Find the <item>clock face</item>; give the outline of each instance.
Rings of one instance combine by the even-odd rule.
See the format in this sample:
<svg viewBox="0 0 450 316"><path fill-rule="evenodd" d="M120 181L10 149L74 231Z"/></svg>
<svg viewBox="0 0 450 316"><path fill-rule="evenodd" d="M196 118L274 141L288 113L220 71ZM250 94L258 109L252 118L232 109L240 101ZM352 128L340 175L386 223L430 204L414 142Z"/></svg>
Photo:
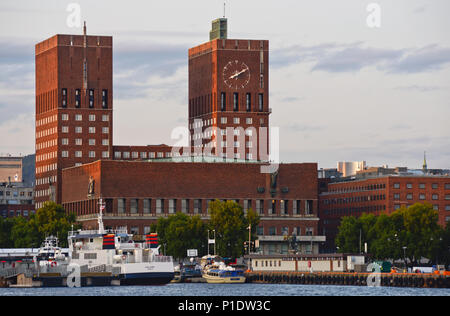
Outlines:
<svg viewBox="0 0 450 316"><path fill-rule="evenodd" d="M246 87L250 81L251 76L249 67L243 62L237 61L239 60L235 60L230 62L223 68L223 78L225 85L232 89L239 90L237 89L242 89Z"/></svg>

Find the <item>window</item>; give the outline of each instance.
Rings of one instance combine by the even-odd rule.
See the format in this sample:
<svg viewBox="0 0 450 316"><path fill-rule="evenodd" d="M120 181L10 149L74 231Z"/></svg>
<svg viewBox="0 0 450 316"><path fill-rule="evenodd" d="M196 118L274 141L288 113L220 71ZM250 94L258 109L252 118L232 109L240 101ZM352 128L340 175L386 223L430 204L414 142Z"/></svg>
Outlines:
<svg viewBox="0 0 450 316"><path fill-rule="evenodd" d="M75 127L75 133L81 134L82 132L82 127Z"/></svg>
<svg viewBox="0 0 450 316"><path fill-rule="evenodd" d="M446 205L445 208L446 211L450 211L450 205Z"/></svg>
<svg viewBox="0 0 450 316"><path fill-rule="evenodd" d="M200 199L195 199L194 202L194 212L195 214L199 214L202 213L202 200Z"/></svg>
<svg viewBox="0 0 450 316"><path fill-rule="evenodd" d="M136 199L131 199L130 202L130 213L134 214L138 213L138 200Z"/></svg>
<svg viewBox="0 0 450 316"><path fill-rule="evenodd" d="M61 116L61 120L64 121L68 121L69 117L69 115L67 114L62 114Z"/></svg>
<svg viewBox="0 0 450 316"><path fill-rule="evenodd" d="M406 184L407 189L412 189L413 187L411 183L407 183L407 186Z"/></svg>
<svg viewBox="0 0 450 316"><path fill-rule="evenodd" d="M185 199L183 199L182 202L181 207L181 211L184 213L188 213L189 204L189 200Z"/></svg>
<svg viewBox="0 0 450 316"><path fill-rule="evenodd" d="M147 152L141 152L140 155L141 159L147 159Z"/></svg>
<svg viewBox="0 0 450 316"><path fill-rule="evenodd" d="M96 130L96 128L94 127L89 127L89 133L91 134L95 134Z"/></svg>
<svg viewBox="0 0 450 316"><path fill-rule="evenodd" d="M247 153L246 155L246 159L248 160L252 160L253 159L253 155L251 153Z"/></svg>
<svg viewBox="0 0 450 316"><path fill-rule="evenodd" d="M80 114L76 114L75 117L75 121L82 121L82 115Z"/></svg>
<svg viewBox="0 0 450 316"><path fill-rule="evenodd" d="M262 74L260 74L260 88L263 89L264 89L264 75Z"/></svg>
<svg viewBox="0 0 450 316"><path fill-rule="evenodd" d="M256 210L258 214L263 215L264 213L264 200L256 200Z"/></svg>
<svg viewBox="0 0 450 316"><path fill-rule="evenodd" d="M438 211L439 211L439 206L437 205L433 205L433 210Z"/></svg>
<svg viewBox="0 0 450 316"><path fill-rule="evenodd" d="M425 200L426 199L425 194L419 194L419 199L421 200Z"/></svg>
<svg viewBox="0 0 450 316"><path fill-rule="evenodd" d="M123 152L123 158L125 159L129 159L130 157L130 152Z"/></svg>
<svg viewBox="0 0 450 316"><path fill-rule="evenodd" d="M264 235L264 228L263 226L259 226L258 225L257 230L256 232L258 236L260 236Z"/></svg>
<svg viewBox="0 0 450 316"><path fill-rule="evenodd" d="M109 132L109 128L107 127L103 127L102 130L103 135L104 134L108 134Z"/></svg>
<svg viewBox="0 0 450 316"><path fill-rule="evenodd" d="M288 202L284 200L281 200L280 203L280 208L282 212L283 215L288 215Z"/></svg>
<svg viewBox="0 0 450 316"><path fill-rule="evenodd" d="M92 108L94 107L94 91L95 90L91 89L89 91L89 107Z"/></svg>
<svg viewBox="0 0 450 316"><path fill-rule="evenodd" d="M174 199L170 199L169 202L169 212L170 214L174 214L176 211L176 200Z"/></svg>
<svg viewBox="0 0 450 316"><path fill-rule="evenodd" d="M400 183L394 183L394 189L399 189L400 187Z"/></svg>
<svg viewBox="0 0 450 316"><path fill-rule="evenodd" d="M221 96L221 111L226 111L226 93L223 93L222 91Z"/></svg>
<svg viewBox="0 0 450 316"><path fill-rule="evenodd" d="M143 202L143 213L145 214L149 214L151 211L151 199L144 199Z"/></svg>
<svg viewBox="0 0 450 316"><path fill-rule="evenodd" d="M282 227L281 232L283 236L288 236L289 234L289 228L287 227Z"/></svg>
<svg viewBox="0 0 450 316"><path fill-rule="evenodd" d="M313 228L311 227L307 227L305 233L306 236L313 236Z"/></svg>
<svg viewBox="0 0 450 316"><path fill-rule="evenodd" d="M115 151L114 156L116 159L120 159L121 157L121 152L116 152Z"/></svg>
<svg viewBox="0 0 450 316"><path fill-rule="evenodd" d="M132 158L135 159L139 158L139 153L137 152L132 152Z"/></svg>
<svg viewBox="0 0 450 316"><path fill-rule="evenodd" d="M276 214L276 201L274 200L272 200L271 206L269 210L269 213L272 215Z"/></svg>
<svg viewBox="0 0 450 316"><path fill-rule="evenodd" d="M82 139L77 138L76 140L75 138L75 145L80 146L82 145Z"/></svg>
<svg viewBox="0 0 450 316"><path fill-rule="evenodd" d="M240 124L240 118L236 117L234 118L233 119L233 123L236 124Z"/></svg>
<svg viewBox="0 0 450 316"><path fill-rule="evenodd" d="M420 183L419 186L420 189L425 189L426 187L427 186L423 183Z"/></svg>
<svg viewBox="0 0 450 316"><path fill-rule="evenodd" d="M308 215L312 215L313 213L313 201L311 200L307 200L305 203L305 214Z"/></svg>
<svg viewBox="0 0 450 316"><path fill-rule="evenodd" d="M63 151L62 150L61 155L63 158L68 158L69 156L68 151Z"/></svg>
<svg viewBox="0 0 450 316"><path fill-rule="evenodd" d="M252 118L246 118L246 124L251 125L252 123Z"/></svg>
<svg viewBox="0 0 450 316"><path fill-rule="evenodd" d="M258 96L259 102L258 107L259 105L259 111L262 112L263 112L264 108L264 96L263 94L259 94Z"/></svg>
<svg viewBox="0 0 450 316"><path fill-rule="evenodd" d="M89 139L89 145L91 146L95 146L96 142L96 140L94 139Z"/></svg>
<svg viewBox="0 0 450 316"><path fill-rule="evenodd" d="M103 147L104 146L108 146L109 144L109 140L107 139L103 139L102 142Z"/></svg>
<svg viewBox="0 0 450 316"><path fill-rule="evenodd" d="M413 194L409 193L409 195L408 193L406 197L407 199L408 200L412 200L413 198Z"/></svg>
<svg viewBox="0 0 450 316"><path fill-rule="evenodd" d="M221 120L221 124L227 124L227 118L226 117L222 117Z"/></svg>
<svg viewBox="0 0 450 316"><path fill-rule="evenodd" d="M445 200L450 200L450 195L448 194L446 195L445 196Z"/></svg>
<svg viewBox="0 0 450 316"><path fill-rule="evenodd" d="M400 194L399 193L395 193L394 196L394 200L399 200L400 198Z"/></svg>
<svg viewBox="0 0 450 316"><path fill-rule="evenodd" d="M156 213L159 214L163 213L164 211L164 200L162 199L157 199L156 202Z"/></svg>
<svg viewBox="0 0 450 316"><path fill-rule="evenodd" d="M401 206L397 204L395 205L394 206L394 210L398 210L402 207Z"/></svg>
<svg viewBox="0 0 450 316"><path fill-rule="evenodd" d="M80 89L76 89L75 92L75 107L78 108L81 106L81 91Z"/></svg>
<svg viewBox="0 0 450 316"><path fill-rule="evenodd" d="M445 187L446 190L450 189L450 184L448 183L446 183L444 187Z"/></svg>
<svg viewBox="0 0 450 316"><path fill-rule="evenodd" d="M68 138L64 138L61 140L61 144L64 145L68 145L69 142Z"/></svg>
<svg viewBox="0 0 450 316"><path fill-rule="evenodd" d="M89 114L89 121L94 122L92 121L96 121L96 115L91 114L90 116Z"/></svg>
<svg viewBox="0 0 450 316"><path fill-rule="evenodd" d="M68 133L69 131L69 127L67 126L62 126L62 133Z"/></svg>
<svg viewBox="0 0 450 316"><path fill-rule="evenodd" d="M276 227L272 226L270 227L269 228L269 235L272 236L276 235L277 234L277 230Z"/></svg>
<svg viewBox="0 0 450 316"><path fill-rule="evenodd" d="M125 213L126 209L125 208L125 199L118 199L118 213L123 214L121 213Z"/></svg>
<svg viewBox="0 0 450 316"><path fill-rule="evenodd" d="M432 189L438 189L438 184L437 183L433 183L432 185Z"/></svg>
<svg viewBox="0 0 450 316"><path fill-rule="evenodd" d="M103 91L102 89L102 107L106 109L107 107L108 109L108 90L104 89Z"/></svg>
<svg viewBox="0 0 450 316"><path fill-rule="evenodd" d="M64 88L62 90L62 107L65 108L67 107L67 90L68 89Z"/></svg>
<svg viewBox="0 0 450 316"><path fill-rule="evenodd" d="M102 154L102 158L109 158L109 151L103 151Z"/></svg>
<svg viewBox="0 0 450 316"><path fill-rule="evenodd" d="M77 158L81 158L82 156L82 151L76 151L75 154L76 159Z"/></svg>
<svg viewBox="0 0 450 316"><path fill-rule="evenodd" d="M104 122L108 122L109 120L109 115L102 115L102 121Z"/></svg>
<svg viewBox="0 0 450 316"><path fill-rule="evenodd" d="M233 111L239 111L239 95L238 93L234 93L233 96Z"/></svg>
<svg viewBox="0 0 450 316"><path fill-rule="evenodd" d="M89 158L95 158L95 151L89 151Z"/></svg>
<svg viewBox="0 0 450 316"><path fill-rule="evenodd" d="M296 215L300 215L301 210L300 209L300 204L301 206L300 202L302 201L298 200L294 200L293 203L293 214Z"/></svg>
<svg viewBox="0 0 450 316"><path fill-rule="evenodd" d="M252 94L248 93L246 95L246 111L249 112L251 111L251 95Z"/></svg>
<svg viewBox="0 0 450 316"><path fill-rule="evenodd" d="M438 194L433 194L432 196L432 200L438 200L439 198Z"/></svg>

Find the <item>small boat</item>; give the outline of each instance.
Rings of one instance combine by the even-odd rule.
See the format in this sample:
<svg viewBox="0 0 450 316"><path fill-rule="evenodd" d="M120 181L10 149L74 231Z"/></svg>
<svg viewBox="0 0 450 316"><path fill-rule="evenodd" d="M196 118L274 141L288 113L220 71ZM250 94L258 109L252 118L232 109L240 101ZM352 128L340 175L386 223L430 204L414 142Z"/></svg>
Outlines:
<svg viewBox="0 0 450 316"><path fill-rule="evenodd" d="M213 261L209 264L205 264L202 275L207 283L218 284L238 284L245 283L246 279L244 274L244 270L235 268L227 265L222 261L220 261L220 257L215 256ZM212 258L206 258L204 257L205 261L207 262Z"/></svg>

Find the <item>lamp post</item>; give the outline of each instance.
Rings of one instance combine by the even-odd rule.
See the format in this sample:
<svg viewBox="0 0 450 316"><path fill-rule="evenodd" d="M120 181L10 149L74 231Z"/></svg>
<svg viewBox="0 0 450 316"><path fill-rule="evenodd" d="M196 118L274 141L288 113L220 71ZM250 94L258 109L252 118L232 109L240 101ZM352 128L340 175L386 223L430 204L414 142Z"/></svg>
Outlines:
<svg viewBox="0 0 450 316"><path fill-rule="evenodd" d="M405 245L403 248L402 246L404 253L404 258L405 266L405 270L407 270L406 254L406 250L407 248Z"/></svg>

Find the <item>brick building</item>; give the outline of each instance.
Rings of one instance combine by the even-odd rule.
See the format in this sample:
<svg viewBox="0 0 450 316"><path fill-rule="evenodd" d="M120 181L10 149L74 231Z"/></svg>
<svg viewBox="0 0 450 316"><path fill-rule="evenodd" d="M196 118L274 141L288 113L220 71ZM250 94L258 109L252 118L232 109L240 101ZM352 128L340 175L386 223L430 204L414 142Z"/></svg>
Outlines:
<svg viewBox="0 0 450 316"><path fill-rule="evenodd" d="M419 175L409 174L399 175L390 175L358 180L337 180L341 182L321 181L319 201L320 233L327 236L327 241L324 249L332 252L336 250L334 243L342 217L347 216L359 216L365 213L371 213L377 215L384 213L390 214L403 206L408 207L416 203L430 203L439 213L439 224L445 226L450 220L450 176L435 176L427 174Z"/></svg>
<svg viewBox="0 0 450 316"><path fill-rule="evenodd" d="M85 27L83 35L57 35L36 45L36 208L40 207L44 201L53 200L62 204L68 212L74 212L85 227L96 228L100 197L106 202L104 224L110 227L124 227L135 234L145 234L159 217L179 212L198 214L204 219L208 219L208 203L213 200L235 200L246 210L252 208L260 214L262 220L258 230L261 250L271 254L288 252L287 235L297 235L301 253L318 253L320 244L325 241L325 236L318 236L318 222L317 164L283 164L267 173L269 140L268 134L270 109L269 104L268 70L269 42L262 40L227 40L226 20L220 19L220 27L211 41L188 50L189 80L188 123L192 146L178 150L166 145L136 146L114 146L113 139L112 37L87 35Z"/></svg>
<svg viewBox="0 0 450 316"><path fill-rule="evenodd" d="M75 212L85 227L96 228L99 198L102 197L106 205L104 219L105 224L112 227L126 226L137 235L149 232L150 227L158 218L181 212L194 215L199 215L205 220L209 219L208 203L215 200L233 200L240 204L245 211L251 208L259 213L261 222L257 230L262 247L269 253L287 252L287 244L283 236L296 234L303 243L303 252L310 252L313 244L317 253L319 242L324 242L324 237L318 235L317 180L315 176L318 164L280 164L277 175L260 173L262 163L245 163L169 162L157 160L151 161L122 161L102 160L76 167L68 168L63 171L63 205L67 211ZM94 183L94 189L88 196L88 183Z"/></svg>

